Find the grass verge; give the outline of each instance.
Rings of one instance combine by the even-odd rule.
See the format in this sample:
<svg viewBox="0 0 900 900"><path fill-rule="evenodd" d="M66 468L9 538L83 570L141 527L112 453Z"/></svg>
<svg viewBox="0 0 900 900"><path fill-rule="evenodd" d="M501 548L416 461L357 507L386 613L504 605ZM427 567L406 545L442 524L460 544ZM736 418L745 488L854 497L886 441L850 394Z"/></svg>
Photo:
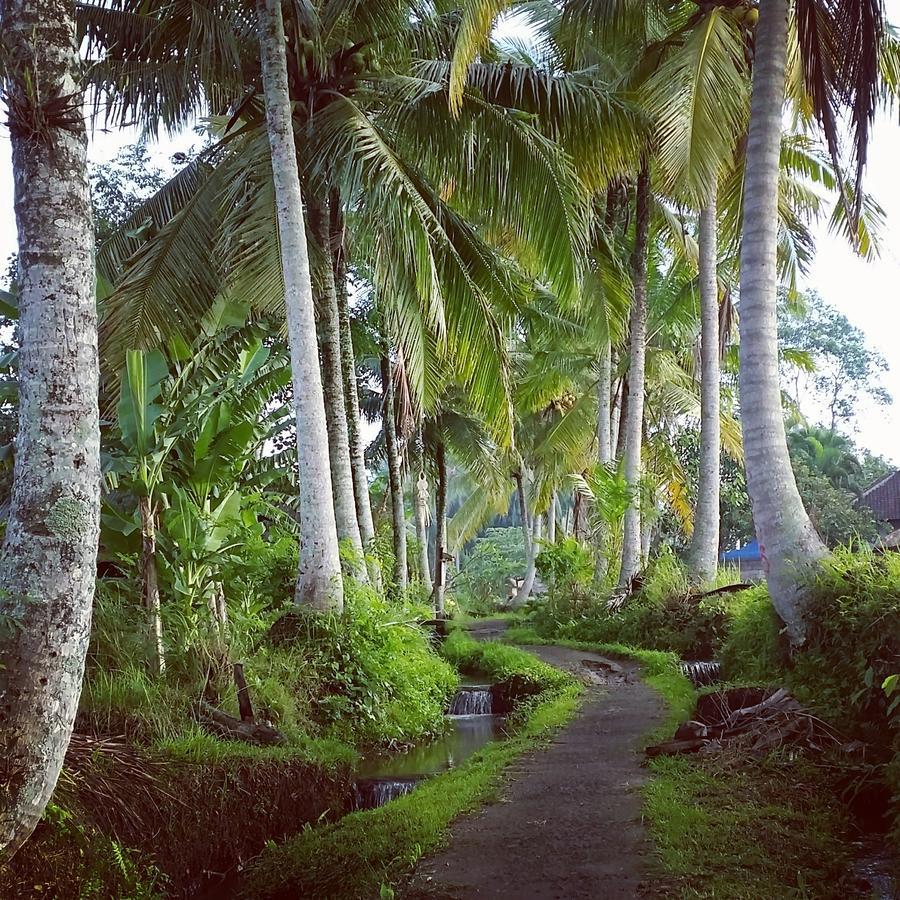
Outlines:
<svg viewBox="0 0 900 900"><path fill-rule="evenodd" d="M805 760L775 755L761 760L733 757L669 757L650 760L651 779L644 789L644 812L656 847L658 870L650 895L683 898L687 900L757 900L762 897L795 898L836 898L856 895L847 880L851 861L845 834L845 815L826 772ZM624 644L545 639L527 627L507 630L503 640L519 644L552 644L614 656L633 658L643 665L643 679L660 693L668 708L667 720L646 736L648 745L665 739L692 714L698 693L677 667L678 657L673 653L632 647Z"/></svg>
<svg viewBox="0 0 900 900"><path fill-rule="evenodd" d="M248 898L291 898L313 896L329 900L354 900L390 894L383 890L409 872L418 859L440 847L454 818L496 798L505 767L522 753L534 749L535 743L545 741L571 718L577 708L580 689L571 678L518 649L497 644L479 644L462 634L455 634L447 641L446 658L465 667L476 668L492 677L524 676L542 679L546 690L519 708L514 716L511 736L507 740L489 745L471 757L464 765L426 781L421 787L381 808L353 813L331 825L307 829L278 846L270 846L248 872L239 895Z"/></svg>

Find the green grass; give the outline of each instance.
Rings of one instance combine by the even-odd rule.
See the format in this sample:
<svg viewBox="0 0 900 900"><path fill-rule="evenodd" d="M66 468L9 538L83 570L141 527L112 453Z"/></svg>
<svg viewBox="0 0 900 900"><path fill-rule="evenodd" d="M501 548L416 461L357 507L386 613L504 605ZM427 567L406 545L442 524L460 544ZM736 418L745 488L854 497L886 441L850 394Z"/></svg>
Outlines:
<svg viewBox="0 0 900 900"><path fill-rule="evenodd" d="M741 758L740 763L694 757L664 757L650 761L651 780L644 789L644 812L657 849L658 876L654 879L667 896L729 900L757 900L761 898L837 898L849 895L843 879L848 867L848 854L841 830L845 815L820 770L807 763L775 757L760 761ZM661 694L669 711L665 722L646 736L648 745L671 737L677 725L686 720L694 709L697 692L677 667L678 659L674 653L632 647L624 644L545 639L529 628L507 630L503 639L518 644L551 644L637 660L642 664L644 680Z"/></svg>
<svg viewBox="0 0 900 900"><path fill-rule="evenodd" d="M656 758L650 767L654 777L644 789L645 811L666 883L676 897L751 900L762 898L837 898L852 896L844 882L849 860L846 842L840 838L844 814L830 790L822 785L823 774L808 763L777 758L762 760L703 760L693 757Z"/></svg>
<svg viewBox="0 0 900 900"><path fill-rule="evenodd" d="M417 790L380 808L351 814L331 825L309 829L279 845L269 847L248 872L239 895L250 898L294 898L304 896L349 900L377 897L383 885L390 885L408 873L420 857L441 847L453 819L497 797L505 767L521 754L550 738L577 710L580 689L571 678L518 649L497 644L478 644L464 634L452 634L444 648L448 659L475 666L492 677L522 676L541 679L546 691L523 706L514 718L516 726L509 739L486 746L460 767L428 780Z"/></svg>
<svg viewBox="0 0 900 900"><path fill-rule="evenodd" d="M571 683L571 677L529 653L504 643L494 642L476 642L464 631L457 630L450 632L441 649L442 655L461 672L482 675L498 683L516 676L544 688L560 688Z"/></svg>

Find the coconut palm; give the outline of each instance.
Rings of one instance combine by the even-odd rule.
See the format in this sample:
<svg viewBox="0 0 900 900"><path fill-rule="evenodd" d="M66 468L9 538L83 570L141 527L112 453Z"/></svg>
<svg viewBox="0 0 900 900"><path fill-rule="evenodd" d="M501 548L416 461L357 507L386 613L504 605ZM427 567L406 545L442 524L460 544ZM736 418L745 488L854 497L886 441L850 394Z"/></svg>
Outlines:
<svg viewBox="0 0 900 900"><path fill-rule="evenodd" d="M803 587L808 568L826 552L803 506L791 468L786 441L779 383L776 311L776 266L780 152L787 63L789 0L762 0L756 38L752 96L744 181L743 241L741 253L740 386L747 482L772 600L795 645L804 642L806 596ZM844 196L845 214L854 222L863 198L858 182L864 168L869 128L876 104L882 18L881 3L846 0L827 5L810 0L795 0L794 9L806 87L836 164L839 156L837 116L844 105L850 110L853 133L853 153L857 182L853 211Z"/></svg>
<svg viewBox="0 0 900 900"><path fill-rule="evenodd" d="M288 338L290 348L300 484L300 561L294 599L300 606L316 610L343 610L343 595L330 461L328 435L319 364L311 279L288 79L284 29L280 0L258 0L257 11L263 88L265 97L274 194L277 212Z"/></svg>
<svg viewBox="0 0 900 900"><path fill-rule="evenodd" d="M446 27L423 28L392 7L373 19L367 11L331 4L289 20L290 77L304 186L313 206L327 202L343 233L340 263L373 286L402 356L414 399L427 394L426 376L447 354L487 418L511 435L505 384L503 341L519 303L521 279L461 216L489 203L495 237L523 252L531 267L564 294L575 283L580 223L574 211L574 184L564 156L519 110L583 126L608 120L601 89L568 76L538 77L529 66L484 64L479 82L466 92L457 119L448 115L446 99L447 64L440 62ZM134 218L100 257L119 283L104 316L112 369L119 349L130 344L152 345L184 328L215 295L245 296L265 310L278 306L283 289L276 242L273 238L269 157L259 142L259 102L229 84L234 53L253 81L255 58L242 50L247 27L242 17L223 8L219 31L213 30L222 76L209 61L190 73L220 105L231 90L235 116L220 123L222 140ZM87 28L95 45L108 51L96 69L100 85L124 94L123 108L137 106L142 82L125 75L137 66L149 78L192 31L172 20L168 6L143 5L134 14L150 28L153 40L129 41L115 35L140 28L96 11ZM340 312L343 285L336 284L343 375L347 379L351 352L347 315ZM351 455L359 529L363 531L360 499L365 478L358 442ZM165 113L174 122L187 102L175 87ZM324 367L326 394L339 397L335 365ZM356 404L344 397L350 436L359 433ZM131 237L147 219L160 234L142 242ZM120 71L113 65L123 45L137 57ZM349 498L348 478L340 477L337 501ZM218 262L198 277L202 253ZM193 280L188 298L178 285L184 276ZM485 152L468 154L473 141ZM165 298L167 315L160 315L159 300ZM333 476L344 453L335 453ZM420 58L437 49L437 59Z"/></svg>
<svg viewBox="0 0 900 900"><path fill-rule="evenodd" d="M86 170L86 138L75 27L69 2L5 2L0 19L5 100L13 157L15 211L19 237L19 425L9 517L0 565L0 714L2 721L3 789L0 793L0 862L13 854L35 828L55 787L72 730L80 693L91 618L99 527L100 481L97 343L93 226Z"/></svg>

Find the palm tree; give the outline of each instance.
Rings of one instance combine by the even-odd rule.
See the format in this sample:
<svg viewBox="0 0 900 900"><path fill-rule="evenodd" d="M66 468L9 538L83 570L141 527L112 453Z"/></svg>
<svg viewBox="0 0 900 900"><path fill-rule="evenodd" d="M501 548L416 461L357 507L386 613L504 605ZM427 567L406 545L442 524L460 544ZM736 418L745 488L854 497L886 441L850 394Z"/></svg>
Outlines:
<svg viewBox="0 0 900 900"><path fill-rule="evenodd" d="M747 144L743 194L743 239L741 253L740 388L747 480L756 531L764 557L770 594L794 644L804 642L807 595L803 587L809 568L827 552L803 506L790 463L786 441L779 382L776 307L776 267L779 178L790 0L762 0L756 41L750 123ZM842 104L851 110L857 180L852 211L845 190L842 202L849 221L856 221L862 200L859 182L864 165L868 131L877 98L878 60L882 24L881 3L864 4L864 9L852 0L842 0L826 10L811 0L795 0L795 12L806 87L839 172L836 116ZM840 58L835 62L830 55L836 50Z"/></svg>
<svg viewBox="0 0 900 900"><path fill-rule="evenodd" d="M623 427L625 446L623 465L625 478L633 497L625 514L621 565L618 579L620 588L628 586L639 568L641 555L640 496L641 450L644 425L644 386L647 331L647 258L650 227L650 160L645 156L638 176L636 192L635 236L632 257L633 298L629 326L629 400Z"/></svg>
<svg viewBox="0 0 900 900"><path fill-rule="evenodd" d="M258 0L257 9L262 77L265 96L284 285L292 375L300 485L300 514L301 526L299 570L294 599L302 607L316 610L343 609L343 592L332 486L327 428L319 363L311 279L287 72L284 29L280 0Z"/></svg>
<svg viewBox="0 0 900 900"><path fill-rule="evenodd" d="M3 788L0 792L0 862L10 857L32 833L54 789L68 745L79 700L90 626L99 528L100 480L97 331L91 203L86 174L86 131L82 111L81 75L71 3L51 1L40 3L9 0L0 17L8 121L13 153L15 209L19 238L19 424L10 512L0 565L0 717L2 721Z"/></svg>
<svg viewBox="0 0 900 900"><path fill-rule="evenodd" d="M394 584L402 591L407 587L408 579L407 556L406 523L402 473L402 449L397 427L397 414L395 398L394 368L389 357L384 355L381 360L381 374L383 401L382 418L388 469L391 509L394 561Z"/></svg>
<svg viewBox="0 0 900 900"><path fill-rule="evenodd" d="M720 363L719 292L717 268L717 204L714 190L701 212L699 224L699 265L701 324L701 422L699 480L693 532L689 555L691 570L700 583L714 579L718 565L720 508Z"/></svg>

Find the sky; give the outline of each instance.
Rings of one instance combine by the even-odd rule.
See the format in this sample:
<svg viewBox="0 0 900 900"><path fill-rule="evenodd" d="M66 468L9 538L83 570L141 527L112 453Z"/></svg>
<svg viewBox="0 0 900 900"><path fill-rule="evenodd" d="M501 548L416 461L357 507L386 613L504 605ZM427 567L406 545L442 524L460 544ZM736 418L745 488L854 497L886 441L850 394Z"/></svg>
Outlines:
<svg viewBox="0 0 900 900"><path fill-rule="evenodd" d="M880 351L890 366L881 382L896 400L887 408L864 402L858 407L853 436L859 445L900 465L900 175L896 166L900 156L900 128L896 109L892 115L881 114L876 123L870 145L865 187L884 207L887 219L881 259L871 262L858 259L843 238L829 234L824 224L816 229L817 255L801 286L814 290L828 303L839 309L852 323L863 331L870 346ZM5 128L0 127L0 267L16 247L16 233L12 199L12 179L9 138ZM90 160L99 162L111 160L120 149L135 140L134 132L94 134L89 149ZM160 160L192 143L190 136L173 144L168 142L157 150ZM885 0L889 20L900 25L900 0Z"/></svg>

